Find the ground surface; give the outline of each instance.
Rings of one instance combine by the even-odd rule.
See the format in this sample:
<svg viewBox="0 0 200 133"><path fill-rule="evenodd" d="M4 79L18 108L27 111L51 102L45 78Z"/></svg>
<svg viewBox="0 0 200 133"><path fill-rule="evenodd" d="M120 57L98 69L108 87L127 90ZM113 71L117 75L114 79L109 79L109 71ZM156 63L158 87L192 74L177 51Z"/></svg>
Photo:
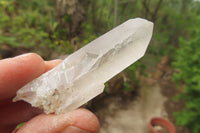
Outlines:
<svg viewBox="0 0 200 133"><path fill-rule="evenodd" d="M161 94L161 90L158 84L155 84L151 86L147 85L149 84L144 84L139 90L139 96L134 100L128 104L124 105L124 109L118 110L116 110L114 115L107 116L105 119L105 125L104 123L102 124L101 133L135 133L147 133L148 131L148 124L149 120L153 117L165 116L166 118L166 114L164 108L164 102L166 101L166 97L165 97ZM111 106L113 105L108 105Z"/></svg>
<svg viewBox="0 0 200 133"><path fill-rule="evenodd" d="M92 111L95 112L99 119L100 119L101 127L100 133L149 133L148 124L149 120L153 117L163 117L169 120L174 124L176 129L176 133L190 133L192 132L183 127L180 127L175 124L175 120L173 116L173 112L180 111L184 105L184 101L178 102L173 100L174 96L181 92L171 80L171 75L172 77L173 72L168 66L166 69L166 64L164 64L165 68L164 69L159 64L157 71L148 72L150 76L146 77L142 76L140 78L140 84L137 92L133 94L126 94L102 95L96 98L92 106ZM166 131L160 128L160 133L166 133ZM162 60L160 64L162 65Z"/></svg>

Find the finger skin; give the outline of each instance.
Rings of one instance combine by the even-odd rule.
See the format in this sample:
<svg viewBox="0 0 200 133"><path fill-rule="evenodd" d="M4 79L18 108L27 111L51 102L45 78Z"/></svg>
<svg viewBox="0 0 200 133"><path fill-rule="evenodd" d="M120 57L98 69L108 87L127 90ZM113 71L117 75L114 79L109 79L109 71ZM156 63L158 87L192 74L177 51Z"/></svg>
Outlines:
<svg viewBox="0 0 200 133"><path fill-rule="evenodd" d="M57 60L45 61L45 72L49 71L50 70L62 62L63 61L59 59L55 59Z"/></svg>
<svg viewBox="0 0 200 133"><path fill-rule="evenodd" d="M45 64L43 60L39 55L32 53L28 54L27 54L13 58L6 59L2 60L0 60L0 100L7 99L12 97L15 96L17 90L30 81L39 76L45 71Z"/></svg>
<svg viewBox="0 0 200 133"><path fill-rule="evenodd" d="M0 124L0 132L9 132L19 123L27 120L41 112L33 108L28 104L24 102L20 102L14 103L10 102L10 100L15 94L17 90L21 88L21 87L35 78L39 76L46 71L54 67L59 61L48 62L44 62L42 58L39 55L31 53L31 54L20 56L13 58L2 60L0 60L0 100L6 103L0 105L0 111L1 115ZM56 133L67 128L68 126L77 127L82 130L96 133L99 129L99 123L95 115L88 111L84 109L80 109L66 114L60 115L52 115L54 114L48 115L42 114L34 118L28 122L21 128L16 132L22 132L26 133L31 132L52 132Z"/></svg>
<svg viewBox="0 0 200 133"><path fill-rule="evenodd" d="M0 60L0 132L6 133L7 132L11 132L16 126L18 124L22 122L27 121L33 117L41 113L43 112L37 108L31 107L31 105L27 103L22 101L13 103L11 98L15 95L16 91L28 82L39 76L45 71L47 71L51 69L61 62L60 60L49 61L45 62L43 60L40 56L36 54L31 53L25 55L14 57L16 58L11 58L3 60Z"/></svg>
<svg viewBox="0 0 200 133"><path fill-rule="evenodd" d="M76 127L82 130L93 133L98 133L99 129L99 123L97 118L94 114L89 111L85 109L78 109L69 113L58 115L51 114L47 115L46 114L42 114L32 119L23 126L16 132L18 133L59 133L71 126Z"/></svg>
<svg viewBox="0 0 200 133"><path fill-rule="evenodd" d="M22 101L18 101L20 102L12 103L7 105L1 106L0 113L0 133L10 133L19 123L27 121L33 117L37 115L42 113L42 110L41 110L37 108L31 107L31 105Z"/></svg>

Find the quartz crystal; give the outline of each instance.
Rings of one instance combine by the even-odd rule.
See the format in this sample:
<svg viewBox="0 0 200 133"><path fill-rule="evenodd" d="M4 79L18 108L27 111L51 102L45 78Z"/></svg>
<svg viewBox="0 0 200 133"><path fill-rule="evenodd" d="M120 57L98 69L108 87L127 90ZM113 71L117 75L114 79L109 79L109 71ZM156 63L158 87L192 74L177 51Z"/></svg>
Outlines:
<svg viewBox="0 0 200 133"><path fill-rule="evenodd" d="M149 43L152 36L153 27L153 23L144 19L140 18L134 18L136 19L131 19L125 22L91 42L89 44L70 55L60 64L56 67L30 82L23 87L17 91L17 95L14 99L14 101L23 100L29 103L33 106L43 109L45 113L52 113L59 114L71 111L77 108L90 100L99 94L103 92L104 88L104 83L106 82L143 56Z"/></svg>

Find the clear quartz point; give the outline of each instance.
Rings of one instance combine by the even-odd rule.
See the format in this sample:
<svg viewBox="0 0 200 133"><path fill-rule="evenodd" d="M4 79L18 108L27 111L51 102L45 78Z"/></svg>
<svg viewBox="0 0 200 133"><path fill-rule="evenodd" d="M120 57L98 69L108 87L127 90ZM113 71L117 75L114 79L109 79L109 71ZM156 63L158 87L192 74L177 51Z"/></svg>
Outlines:
<svg viewBox="0 0 200 133"><path fill-rule="evenodd" d="M14 101L23 100L29 103L33 106L43 109L45 113L52 113L59 114L71 111L77 108L90 100L99 94L103 92L104 88L104 83L116 75L143 56L146 50L152 36L153 28L153 23L144 19L140 18L134 18L136 19L131 19L125 22L91 42L84 47L75 52L67 57L63 62L56 67L30 82L23 87L17 91L17 96L12 100Z"/></svg>

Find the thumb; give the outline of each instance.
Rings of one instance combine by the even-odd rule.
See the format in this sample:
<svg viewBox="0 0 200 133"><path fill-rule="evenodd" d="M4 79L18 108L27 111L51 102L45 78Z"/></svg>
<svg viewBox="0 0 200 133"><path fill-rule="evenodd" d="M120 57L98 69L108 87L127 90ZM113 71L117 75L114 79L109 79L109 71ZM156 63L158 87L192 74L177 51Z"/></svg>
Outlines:
<svg viewBox="0 0 200 133"><path fill-rule="evenodd" d="M59 115L51 114L42 114L36 117L35 117L29 121L19 129L16 131L13 132L20 133L98 133L99 129L99 123L97 118L94 114L89 111L85 109L78 109L69 113Z"/></svg>

